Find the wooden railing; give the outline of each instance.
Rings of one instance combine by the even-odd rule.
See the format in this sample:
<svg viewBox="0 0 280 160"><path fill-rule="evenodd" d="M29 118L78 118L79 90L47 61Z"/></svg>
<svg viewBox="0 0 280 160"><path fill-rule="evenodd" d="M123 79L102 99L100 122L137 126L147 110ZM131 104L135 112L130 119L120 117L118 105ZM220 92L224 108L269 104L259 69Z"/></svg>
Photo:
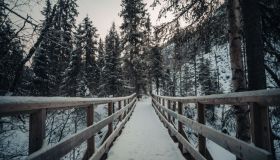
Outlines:
<svg viewBox="0 0 280 160"><path fill-rule="evenodd" d="M280 105L280 89L274 90L260 90L256 91L240 92L225 94L214 95L195 97L172 97L152 95L152 104L156 112L169 131L172 136L175 136L179 143L180 150L184 153L185 151L195 159L204 160L208 158L206 144L206 138L214 142L230 152L240 159L253 160L267 160L272 159L272 154L266 150L247 143L228 135L213 129L205 125L205 116L204 110L207 105L219 104L236 105L249 105L256 104L264 109L269 106ZM197 121L188 118L183 115L183 106L188 103L195 103L197 107ZM183 125L198 133L198 151L191 145L187 138L183 129ZM255 118L259 118L258 123L254 122L251 116L251 127L255 125L263 126L262 130L253 130L259 132L270 132L268 121L266 121L260 117ZM178 121L178 131L176 128L174 122L175 117ZM270 139L264 139L267 137L262 137L264 141L270 141ZM174 106L170 106L172 102ZM165 104L167 101L167 107Z"/></svg>
<svg viewBox="0 0 280 160"><path fill-rule="evenodd" d="M30 127L29 134L29 155L28 159L59 159L84 142L87 141L87 149L83 159L99 159L107 152L113 141L119 134L121 130L131 115L135 107L136 98L135 94L126 97L108 98L82 98L48 97L0 97L0 117L14 115L22 113L26 113L30 114L30 118L29 123ZM55 145L42 148L45 136L46 111L52 109L60 109L83 108L87 109L87 125L88 127L72 135L63 139ZM99 104L108 104L108 117L94 124L94 108ZM107 138L95 152L95 134L108 125ZM116 119L120 122L117 126L115 130L113 127L113 123ZM118 111L114 112L114 103L118 103Z"/></svg>

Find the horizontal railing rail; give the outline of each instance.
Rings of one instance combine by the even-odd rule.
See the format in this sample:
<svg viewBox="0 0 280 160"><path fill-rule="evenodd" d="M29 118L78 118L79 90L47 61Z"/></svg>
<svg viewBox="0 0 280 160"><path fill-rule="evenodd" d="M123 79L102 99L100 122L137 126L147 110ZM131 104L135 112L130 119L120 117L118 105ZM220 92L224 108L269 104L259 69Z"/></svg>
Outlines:
<svg viewBox="0 0 280 160"><path fill-rule="evenodd" d="M59 159L84 142L87 141L87 149L83 159L98 157L98 159L107 152L113 141L117 136L131 115L136 104L136 93L126 97L106 98L87 98L53 97L0 97L0 116L14 115L16 114L25 113L25 111L30 111L30 117L29 124L30 122L29 139L29 155L28 159ZM51 109L63 109L80 108L82 107L86 107L87 128L65 138L52 146L47 146L42 148L45 137L46 110ZM99 104L108 104L108 117L94 124L94 109ZM105 141L100 146L95 155L95 134L106 126L108 126L108 129ZM113 126L113 122L117 120L120 124L114 129ZM118 104L118 109L115 113L115 104Z"/></svg>
<svg viewBox="0 0 280 160"><path fill-rule="evenodd" d="M278 105L280 104L280 100L279 96L280 92L280 89L272 89L270 90L261 90L253 91L239 92L223 94L217 94L204 96L200 96L180 97L158 96L157 97L167 100L185 103L192 103L211 104L224 104L237 105L241 105L253 103L257 103L261 105Z"/></svg>
<svg viewBox="0 0 280 160"><path fill-rule="evenodd" d="M195 159L200 160L206 160L206 158L204 158L202 154L201 154L194 148L192 146L185 138L185 137L181 135L173 125L169 122L168 121L164 116L159 110L160 109L154 106L154 108L157 114L163 122L167 127L173 136L174 134L177 139L183 146Z"/></svg>
<svg viewBox="0 0 280 160"><path fill-rule="evenodd" d="M133 108L129 111L129 112L127 116L125 117L124 121L122 121L116 129L114 133L109 136L106 140L99 148L90 158L90 160L97 160L101 159L102 155L108 151L110 146L112 145L112 143L116 137L117 137L121 130L124 126L127 121L128 121L131 116L133 111L134 111L135 106L136 106L134 102Z"/></svg>
<svg viewBox="0 0 280 160"><path fill-rule="evenodd" d="M89 105L93 105L104 104L111 102L116 102L125 100L130 99L136 95L132 93L132 95L124 97L106 98L92 98L70 97L31 97L9 96L0 96L0 114L4 114L6 113L10 114L14 112L18 112L31 111L41 109L52 109L71 108L69 107L78 108L85 107Z"/></svg>
<svg viewBox="0 0 280 160"><path fill-rule="evenodd" d="M272 154L266 150L247 143L234 137L227 135L205 125L205 117L204 108L208 105L218 104L245 105L257 104L261 107L265 107L269 106L280 105L280 92L279 88L274 90L264 90L241 92L225 94L213 95L197 97L173 97L152 95L152 104L156 112L162 121L167 127L172 135L176 137L179 142L179 147L183 153L185 149L193 158L198 159L204 159L208 158L206 155L206 138L214 142L230 152L240 159L244 159L265 160L272 159ZM189 128L198 133L198 151L194 148L192 146L183 135L184 135L183 125ZM197 106L197 110L198 118L197 122L183 115L183 110L184 104L188 103L195 103ZM178 125L177 129L173 125L174 119L178 119ZM164 103L167 102L167 105ZM176 109L178 112L177 114Z"/></svg>

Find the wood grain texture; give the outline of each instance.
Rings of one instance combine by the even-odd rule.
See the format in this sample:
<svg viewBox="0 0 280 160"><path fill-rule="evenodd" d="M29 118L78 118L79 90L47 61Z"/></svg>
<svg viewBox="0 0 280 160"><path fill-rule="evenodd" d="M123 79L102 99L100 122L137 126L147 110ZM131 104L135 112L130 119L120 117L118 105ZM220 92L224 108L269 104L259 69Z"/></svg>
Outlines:
<svg viewBox="0 0 280 160"><path fill-rule="evenodd" d="M224 134L213 129L209 127L192 120L186 117L166 108L156 101L153 101L155 105L162 108L169 114L173 117L177 119L188 127L192 129L207 138L211 140L222 147L235 155L239 158L244 159L265 160L270 160L272 157L271 153L263 149L259 148L247 143L228 135Z"/></svg>
<svg viewBox="0 0 280 160"><path fill-rule="evenodd" d="M124 112L130 108L134 103L135 103L136 99L135 97L132 101L123 108L110 116L101 121L86 128L66 138L54 145L43 148L36 152L31 155L27 158L32 160L35 159L47 159L51 160L54 159L58 159L63 156L69 152L74 148L91 137L100 130L107 125L112 122L116 119Z"/></svg>
<svg viewBox="0 0 280 160"><path fill-rule="evenodd" d="M176 97L160 96L156 96L154 97L158 97L177 102L188 103L192 103L213 104L224 104L241 105L253 103L257 103L264 106L273 105L279 105L280 103L280 89L273 89L269 90L257 90L255 91L237 92L225 94L218 94L203 96L195 97L197 96L183 97Z"/></svg>
<svg viewBox="0 0 280 160"><path fill-rule="evenodd" d="M80 108L81 106L86 107L90 105L97 104L105 104L111 102L117 102L123 100L124 100L135 97L135 93L131 95L126 97L104 98L90 98L68 97L28 97L6 96L0 96L0 116L3 114L10 113L14 112L14 113L18 114L19 112L36 110L41 109L51 109L72 108Z"/></svg>

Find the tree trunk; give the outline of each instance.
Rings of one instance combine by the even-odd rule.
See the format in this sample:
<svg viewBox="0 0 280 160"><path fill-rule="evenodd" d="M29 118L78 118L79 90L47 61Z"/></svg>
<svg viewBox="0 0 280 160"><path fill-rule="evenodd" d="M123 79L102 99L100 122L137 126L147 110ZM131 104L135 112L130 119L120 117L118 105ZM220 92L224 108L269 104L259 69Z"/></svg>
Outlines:
<svg viewBox="0 0 280 160"><path fill-rule="evenodd" d="M195 91L195 96L197 96L197 69L196 71L197 67L196 55L194 55L194 85L195 89L194 87Z"/></svg>
<svg viewBox="0 0 280 160"><path fill-rule="evenodd" d="M217 54L218 53L214 52L215 64L216 71L217 81L217 89L219 93L220 91L220 82L219 75L220 77L219 70L217 57Z"/></svg>
<svg viewBox="0 0 280 160"><path fill-rule="evenodd" d="M244 70L242 62L241 43L241 34L240 13L240 7L239 0L228 0L228 10L229 32L229 38L230 58L232 74L232 79L233 91L235 92L244 91L246 87ZM250 123L248 111L248 106L235 106L236 122L236 137L246 142L250 142L250 127L249 125Z"/></svg>
<svg viewBox="0 0 280 160"><path fill-rule="evenodd" d="M248 74L248 89L251 90L266 89L266 79L264 62L263 45L262 34L261 13L258 5L260 0L247 0L241 2L242 11L244 22L244 32L246 44L246 54ZM271 152L270 131L269 122L268 107L261 107L253 103L251 106L252 139L256 146L267 150Z"/></svg>
<svg viewBox="0 0 280 160"><path fill-rule="evenodd" d="M9 92L12 92L14 95L14 93L18 87L21 82L22 74L23 76L24 68L25 64L29 61L34 54L37 49L46 35L47 35L48 31L51 26L51 23L53 19L54 15L54 9L48 19L46 19L46 23L42 30L41 31L39 36L36 42L30 49L28 53L25 58L23 58L19 65L18 65L15 73L15 77L12 82L11 85L10 87L9 85ZM34 32L36 29L35 27Z"/></svg>
<svg viewBox="0 0 280 160"><path fill-rule="evenodd" d="M159 81L157 77L156 82L156 90L158 96L159 94Z"/></svg>

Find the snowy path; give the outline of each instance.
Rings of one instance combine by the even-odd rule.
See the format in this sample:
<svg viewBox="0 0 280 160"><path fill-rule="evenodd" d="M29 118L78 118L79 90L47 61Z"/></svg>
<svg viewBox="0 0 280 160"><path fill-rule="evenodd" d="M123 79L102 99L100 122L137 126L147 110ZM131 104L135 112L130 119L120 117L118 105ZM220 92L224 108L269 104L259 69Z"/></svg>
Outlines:
<svg viewBox="0 0 280 160"><path fill-rule="evenodd" d="M182 160L184 159L176 144L172 140L169 135L167 130L160 121L151 105L151 100L152 99L148 98L137 102L136 107L132 116L125 126L121 134L114 143L108 154L108 160L172 160L170 159Z"/></svg>

